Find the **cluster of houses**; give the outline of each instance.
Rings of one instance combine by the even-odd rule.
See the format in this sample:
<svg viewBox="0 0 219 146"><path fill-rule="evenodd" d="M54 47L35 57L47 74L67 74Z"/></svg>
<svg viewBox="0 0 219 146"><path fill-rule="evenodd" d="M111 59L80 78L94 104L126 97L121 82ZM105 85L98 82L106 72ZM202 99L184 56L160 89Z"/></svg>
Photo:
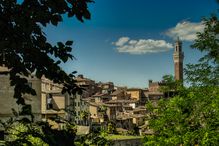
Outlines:
<svg viewBox="0 0 219 146"><path fill-rule="evenodd" d="M141 132L148 132L147 129L142 129L147 127L147 119L145 119L147 114L147 110L145 104L149 101L156 101L165 95L161 92L160 92L159 88L163 83L150 81L149 79L149 88L144 89L136 88L119 87L115 86L112 82L102 83L96 83L92 80L85 78L80 74L76 79L79 83L85 90L85 94L75 96L74 101L75 116L75 120L78 125L87 125L91 126L94 125L103 124L107 122L113 122L118 130L122 132L133 130L134 127L138 127L139 129L144 130ZM88 113L86 119L81 116L84 112Z"/></svg>
<svg viewBox="0 0 219 146"><path fill-rule="evenodd" d="M28 85L35 89L37 96L27 95L23 95L26 103L26 108L29 108L34 116L34 121L48 121L54 128L58 128L60 129L64 127L64 124L55 122L51 120L51 118L60 117L70 121L74 121L77 125L81 125L88 126L96 125L107 122L114 122L117 128L121 130L126 131L133 129L134 125L139 127L145 125L145 115L147 111L145 107L145 103L149 100L156 100L163 96L163 93L159 92L158 87L160 84L159 82L155 82L149 81L149 88L145 89L121 87L114 86L112 82L103 83L99 82L97 83L90 79L84 78L83 75L79 75L74 79L78 82L76 83L83 88L83 94L79 95L79 94L71 96L67 94L61 94L62 89L62 85L55 84L51 81L43 77L39 79L33 76L27 78L28 82ZM0 119L6 121L9 117L13 117L14 112L22 116L21 111L23 107L17 104L15 99L13 98L14 92L14 88L10 86L10 82L9 75L0 75ZM8 69L4 67L0 67L0 71L4 72ZM85 113L87 113L85 117L81 116ZM74 111L74 113L70 112L68 111Z"/></svg>
<svg viewBox="0 0 219 146"><path fill-rule="evenodd" d="M62 86L54 83L44 77L40 79L33 76L27 78L28 82L27 84L36 90L36 96L28 95L23 95L26 103L26 108L30 110L34 116L34 121L47 121L55 128L62 129L65 125L61 123L57 123L51 120L51 118L60 117L69 121L73 121L78 125L84 125L92 128L95 125L100 125L110 121L110 122L115 123L116 128L120 131L127 132L125 131L133 130L134 127L138 127L141 133L151 134L147 127L148 122L146 118L147 112L145 105L148 101L156 101L165 95L158 89L163 86L163 82L154 82L150 79L148 83L148 88L143 89L137 88L118 87L111 82L104 83L100 82L97 83L90 79L83 77L83 75L78 75L75 79L78 85L84 89L81 95L77 94L75 95L61 94ZM0 74L0 120L4 121L13 116L15 112L19 115L23 115L21 111L23 107L17 104L15 99L13 98L14 94L14 88L10 84L10 76L5 74ZM183 58L182 45L181 41L177 40L173 56L175 67L175 80L183 80ZM9 71L6 67L0 65L0 72ZM0 134L2 129L0 124Z"/></svg>

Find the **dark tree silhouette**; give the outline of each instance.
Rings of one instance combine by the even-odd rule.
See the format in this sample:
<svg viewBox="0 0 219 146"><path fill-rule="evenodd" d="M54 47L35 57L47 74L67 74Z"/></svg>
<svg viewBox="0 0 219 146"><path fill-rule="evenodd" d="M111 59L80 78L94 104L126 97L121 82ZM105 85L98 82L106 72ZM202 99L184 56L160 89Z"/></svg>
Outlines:
<svg viewBox="0 0 219 146"><path fill-rule="evenodd" d="M25 105L25 100L22 98L24 93L35 95L37 93L28 84L27 77L33 75L40 79L43 75L55 83L63 85L62 93L74 94L82 90L76 85L74 78L75 71L68 75L59 65L75 58L71 55L73 41L59 42L55 45L52 45L47 39L46 35L42 30L50 25L56 26L63 21L63 16L67 15L68 18L75 17L82 22L86 19L90 19L91 15L88 9L88 4L94 1L90 0L14 0L0 0L0 66L4 66L8 68L8 71L2 72L0 73L9 75L11 82L11 86L14 86L14 98L16 98L18 104ZM32 145L28 138L30 136L39 138L49 145L74 145L75 131L71 124L64 130L59 130L53 129L46 123L30 123L29 120L24 123L28 131L16 133L17 139L6 141L6 145L24 145L22 144ZM39 132L35 130L35 126L42 131ZM1 123L8 125L11 122ZM13 119L11 123L15 123Z"/></svg>
<svg viewBox="0 0 219 146"><path fill-rule="evenodd" d="M10 75L11 85L15 87L14 90L15 91L14 98L16 98L18 104L24 105L26 101L22 98L23 92L34 95L37 93L32 88L27 85L27 77L31 74L35 74L36 78L41 78L43 75L54 82L63 85L63 93L68 92L69 94L73 94L81 89L75 84L74 76L75 72L68 74L60 67L60 63L66 62L70 59L75 59L71 53L73 41L59 42L55 45L52 45L47 39L46 35L43 31L43 28L52 25L56 26L63 21L63 15L67 15L69 18L75 16L78 20L82 22L86 19L90 19L90 13L88 10L88 3L93 2L92 0L22 0L18 2L17 0L0 0L0 66L5 65L9 70L9 72L2 72Z"/></svg>

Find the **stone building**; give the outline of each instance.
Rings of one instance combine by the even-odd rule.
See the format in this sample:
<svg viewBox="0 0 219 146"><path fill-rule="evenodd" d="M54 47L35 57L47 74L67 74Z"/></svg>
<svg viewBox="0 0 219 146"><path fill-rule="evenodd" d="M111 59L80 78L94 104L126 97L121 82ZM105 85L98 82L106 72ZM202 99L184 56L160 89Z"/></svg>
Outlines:
<svg viewBox="0 0 219 146"><path fill-rule="evenodd" d="M101 92L100 86L99 88L98 86L95 82L95 81L92 80L84 77L83 75L79 75L74 79L77 81L77 85L78 85L84 89L83 96L84 97L90 97L96 93L99 92Z"/></svg>
<svg viewBox="0 0 219 146"><path fill-rule="evenodd" d="M160 86L165 85L161 82L154 82L153 80L149 80L148 84L149 86L148 91L151 92L160 92L160 88L159 90Z"/></svg>
<svg viewBox="0 0 219 146"><path fill-rule="evenodd" d="M67 108L68 107L69 107L71 102L70 100L70 96L67 94L63 94L61 93L62 89L62 85L56 84L55 84L51 81L43 77L40 79L41 83L41 108L42 120L51 122L54 128L61 128L64 126L61 124L57 124L51 121L50 118L53 118L60 117L64 119L69 119L70 116L68 115L71 113L66 112Z"/></svg>
<svg viewBox="0 0 219 146"><path fill-rule="evenodd" d="M174 53L173 54L174 68L174 72L175 80L183 80L183 64L184 54L182 50L182 41L178 40L180 39L178 38L175 43ZM149 90L152 91L156 91L158 90L160 85L162 85L162 82L154 82L151 80L149 80Z"/></svg>
<svg viewBox="0 0 219 146"><path fill-rule="evenodd" d="M140 101L142 96L141 97L142 93L142 90L138 88L131 88L127 89L126 93L128 93L126 94L130 96L130 100L131 99L135 100Z"/></svg>
<svg viewBox="0 0 219 146"><path fill-rule="evenodd" d="M175 43L175 47L173 56L174 64L175 80L183 80L183 64L184 54L182 50L182 43L179 39L179 37Z"/></svg>
<svg viewBox="0 0 219 146"><path fill-rule="evenodd" d="M89 123L90 121L89 103L89 98L82 97L84 96L82 95L76 94L72 99L72 103L70 107L72 108L72 111L73 109L75 113L76 114L72 115L71 119L75 121L77 125L78 124L79 125L84 124L84 122L81 116L82 111L83 112L87 112L88 114L87 120L86 123Z"/></svg>
<svg viewBox="0 0 219 146"><path fill-rule="evenodd" d="M99 82L98 85L98 87L102 88L101 89L101 93L106 94L111 94L114 90L114 84L111 82L103 83Z"/></svg>
<svg viewBox="0 0 219 146"><path fill-rule="evenodd" d="M10 117L14 116L13 111L17 112L18 114L22 114L21 112L22 106L21 106L16 103L16 99L12 96L14 96L14 87L11 86L10 83L9 75L5 74L0 74L0 119L2 120L6 120ZM34 116L34 120L39 121L37 120L41 120L42 116L41 107L41 93L42 95L41 86L41 81L38 79L33 77L29 77L31 78L28 78L28 85L35 89L37 95L36 96L28 95L24 95L24 97L26 104L26 108L29 108ZM5 67L0 67L0 72L4 72L9 70Z"/></svg>
<svg viewBox="0 0 219 146"><path fill-rule="evenodd" d="M119 100L126 99L127 95L126 97L126 94L124 90L117 89L117 90L110 94L112 96L112 100Z"/></svg>
<svg viewBox="0 0 219 146"><path fill-rule="evenodd" d="M31 76L27 78L28 82L27 84L33 88L36 92L36 96L33 96L29 94L26 94L23 96L26 104L24 107L30 109L34 117L34 121L41 121L41 120L50 122L50 118L55 117L57 117L68 118L68 114L65 110L66 108L70 103L70 96L61 94L62 86L57 84L55 84L51 81L43 77L39 79L33 76ZM19 115L23 115L21 111L22 107L16 103L16 99L12 96L14 96L14 87L10 85L10 81L9 76L10 75L2 74L0 76L0 119L2 120L10 118L8 117L13 117L13 111L17 112ZM4 72L8 69L4 67L0 67L0 72ZM61 128L60 125L53 123L55 129L56 128Z"/></svg>
<svg viewBox="0 0 219 146"><path fill-rule="evenodd" d="M94 97L96 103L101 103L106 102L110 100L111 100L111 96L108 94L98 93L92 96Z"/></svg>
<svg viewBox="0 0 219 146"><path fill-rule="evenodd" d="M114 105L101 103L90 102L89 105L89 111L91 116L91 120L92 122L101 123L108 120L113 121L117 120L116 119L116 114L118 107L118 105ZM105 107L106 109L106 111L105 112L101 111L101 107Z"/></svg>

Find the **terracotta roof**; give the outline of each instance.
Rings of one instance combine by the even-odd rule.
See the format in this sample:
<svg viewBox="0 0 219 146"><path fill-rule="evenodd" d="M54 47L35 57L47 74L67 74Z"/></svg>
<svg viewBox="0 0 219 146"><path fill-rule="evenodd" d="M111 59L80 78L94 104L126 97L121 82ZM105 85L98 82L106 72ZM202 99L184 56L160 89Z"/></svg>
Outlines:
<svg viewBox="0 0 219 146"><path fill-rule="evenodd" d="M118 107L118 105L115 105L103 103L89 102L90 105L98 107L100 106L113 107Z"/></svg>
<svg viewBox="0 0 219 146"><path fill-rule="evenodd" d="M147 91L149 92L144 92L145 97L146 96L153 95L163 96L164 94L161 92L155 92Z"/></svg>
<svg viewBox="0 0 219 146"><path fill-rule="evenodd" d="M138 114L137 114L130 115L134 118L142 118L146 115Z"/></svg>
<svg viewBox="0 0 219 146"><path fill-rule="evenodd" d="M131 119L133 118L129 116L131 115L124 114L122 115L120 115L116 116L116 119L119 120L124 120Z"/></svg>
<svg viewBox="0 0 219 146"><path fill-rule="evenodd" d="M143 89L137 88L130 88L126 90L129 91L134 91L138 90L139 91Z"/></svg>
<svg viewBox="0 0 219 146"><path fill-rule="evenodd" d="M111 100L109 101L105 103L135 103L139 101L136 100Z"/></svg>
<svg viewBox="0 0 219 146"><path fill-rule="evenodd" d="M98 93L94 95L93 96L93 97L106 96L108 95L104 93Z"/></svg>
<svg viewBox="0 0 219 146"><path fill-rule="evenodd" d="M146 111L146 108L142 109L144 108L136 108L132 110L135 112L142 111Z"/></svg>
<svg viewBox="0 0 219 146"><path fill-rule="evenodd" d="M115 91L110 95L115 96L125 91L122 90L117 90Z"/></svg>

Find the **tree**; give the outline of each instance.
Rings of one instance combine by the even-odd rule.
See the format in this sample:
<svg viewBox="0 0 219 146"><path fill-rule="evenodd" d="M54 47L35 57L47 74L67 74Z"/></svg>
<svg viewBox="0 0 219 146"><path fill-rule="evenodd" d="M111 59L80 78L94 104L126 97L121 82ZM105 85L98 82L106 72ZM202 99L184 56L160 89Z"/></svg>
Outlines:
<svg viewBox="0 0 219 146"><path fill-rule="evenodd" d="M206 52L206 55L199 59L199 63L197 64L188 64L186 69L185 72L187 76L187 81L189 81L192 85L197 86L219 86L219 41L218 37L219 31L219 21L215 14L208 19L204 19L205 28L203 33L198 32L197 37L198 37L192 47L197 49L201 51L202 52Z"/></svg>
<svg viewBox="0 0 219 146"><path fill-rule="evenodd" d="M185 72L187 76L187 82L189 82L191 86L187 88L180 88L177 95L169 100L160 100L155 108L150 104L148 109L150 114L149 128L153 129L154 135L150 136L145 136L145 145L156 145L160 146L171 145L208 145L215 146L219 145L219 117L219 83L219 42L218 38L219 28L219 22L217 17L214 15L209 18L204 20L205 27L204 32L197 34L197 38L192 46L197 49L206 53L206 55L200 59L198 64L188 64Z"/></svg>
<svg viewBox="0 0 219 146"><path fill-rule="evenodd" d="M8 146L12 146L10 145L17 146L26 145L30 146L41 145L46 146L50 145L57 146L63 145L74 146L74 140L76 133L76 126L68 121L67 120L63 121L66 125L66 128L61 130L55 129L50 125L46 122L34 122L36 123L29 122L29 120L25 118L22 118L22 119L17 116L11 118L5 122L0 121L0 127L3 127L7 136L5 140L5 145Z"/></svg>
<svg viewBox="0 0 219 146"><path fill-rule="evenodd" d="M24 105L25 101L22 97L24 93L35 95L37 93L32 88L28 86L26 77L33 74L38 78L44 76L56 83L63 85L63 93L76 94L74 93L81 90L75 83L74 76L74 72L70 74L65 73L60 66L60 63L64 63L74 58L71 53L73 41L59 42L55 45L52 45L47 39L46 35L43 31L44 28L50 25L56 26L63 21L63 16L67 14L69 18L76 16L77 19L82 22L86 19L90 19L90 13L87 4L94 1L90 0L23 0L19 2L16 0L0 0L0 5L0 66L4 65L9 68L9 71L3 72L10 75L11 84L14 88L15 93L13 97L17 99L17 103Z"/></svg>
<svg viewBox="0 0 219 146"><path fill-rule="evenodd" d="M62 93L74 94L77 92L81 92L81 88L77 86L74 77L75 72L67 74L59 65L75 58L71 53L73 41L59 42L55 45L47 41L46 33L42 30L50 25L57 26L63 21L63 16L65 15L70 18L75 16L78 20L82 22L86 19L90 19L90 13L88 9L88 4L94 1L90 0L19 0L21 1L13 0L0 0L0 6L0 66L4 66L8 68L8 71L2 72L0 73L9 75L11 82L11 86L14 86L14 96L18 104L25 105L25 101L23 97L24 94L29 94L36 95L36 92L28 84L27 78L33 75L40 79L43 75L55 83L63 85ZM29 123L25 123L25 130L17 133L17 138L13 141L5 141L10 145L34 145L29 141L29 137L39 137L41 140L49 145L74 145L75 130L69 126L64 130L57 130L53 129L46 123L37 123L39 124ZM41 129L40 132L35 130L35 126Z"/></svg>
<svg viewBox="0 0 219 146"><path fill-rule="evenodd" d="M86 111L81 111L80 113L80 117L83 121L84 125L87 125L87 123L89 120L88 121L89 115L90 114Z"/></svg>
<svg viewBox="0 0 219 146"><path fill-rule="evenodd" d="M80 138L75 141L75 145L78 146L88 146L92 145L103 146L110 146L114 143L112 141L107 139L106 137L105 139L105 135L101 134L100 130L99 133L96 133L92 132L86 135L82 135Z"/></svg>
<svg viewBox="0 0 219 146"><path fill-rule="evenodd" d="M117 132L116 128L116 124L112 121L109 121L107 124L107 133L110 134L116 134Z"/></svg>
<svg viewBox="0 0 219 146"><path fill-rule="evenodd" d="M107 121L108 119L106 111L107 113L107 107L105 105L101 105L98 109L98 113L100 114L101 118L103 118L104 121Z"/></svg>
<svg viewBox="0 0 219 146"><path fill-rule="evenodd" d="M160 91L165 93L166 95L167 93L167 97L170 97L177 93L180 87L182 87L182 82L180 81L176 81L172 75L165 75L162 77L162 82L164 84L160 87Z"/></svg>
<svg viewBox="0 0 219 146"><path fill-rule="evenodd" d="M219 91L218 87L191 87L191 88L183 90L176 96L167 100L162 100L158 102L158 105L154 111L153 107L150 112L152 113L150 117L149 123L149 127L156 133L152 136L145 136L145 145L196 145L194 144L203 145L218 145L218 138L219 134L218 130L218 122L219 110L218 106L219 100Z"/></svg>

